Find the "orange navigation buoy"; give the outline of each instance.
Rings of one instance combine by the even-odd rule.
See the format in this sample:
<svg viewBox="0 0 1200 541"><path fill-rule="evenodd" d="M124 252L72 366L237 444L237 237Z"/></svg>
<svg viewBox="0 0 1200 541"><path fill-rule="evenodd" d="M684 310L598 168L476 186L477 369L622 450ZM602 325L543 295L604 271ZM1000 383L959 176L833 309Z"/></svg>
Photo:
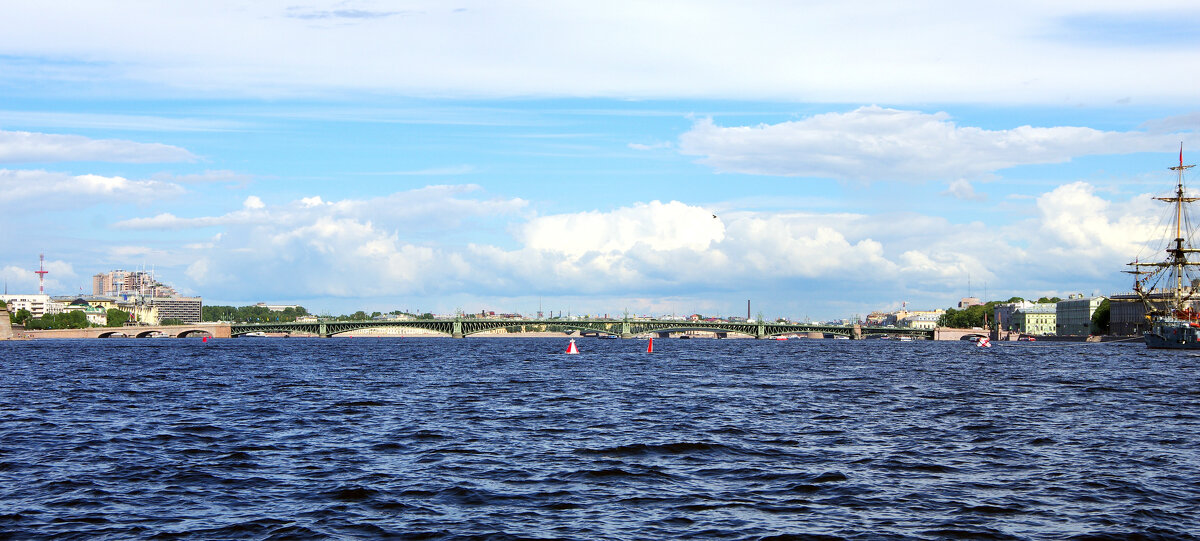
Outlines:
<svg viewBox="0 0 1200 541"><path fill-rule="evenodd" d="M654 352L653 347L653 338L649 338L648 344L646 352L648 353L652 353Z"/></svg>
<svg viewBox="0 0 1200 541"><path fill-rule="evenodd" d="M568 345L567 349L565 353L568 354L579 354L575 341L571 339Z"/></svg>

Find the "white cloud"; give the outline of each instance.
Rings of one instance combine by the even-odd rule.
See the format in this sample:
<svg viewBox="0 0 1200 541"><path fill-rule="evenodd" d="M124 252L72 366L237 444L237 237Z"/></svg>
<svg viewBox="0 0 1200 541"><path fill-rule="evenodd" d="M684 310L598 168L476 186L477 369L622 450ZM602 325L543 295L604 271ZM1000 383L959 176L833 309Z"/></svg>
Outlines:
<svg viewBox="0 0 1200 541"><path fill-rule="evenodd" d="M1180 136L1131 132L1108 132L1082 127L1040 127L1023 126L1002 131L956 125L945 112L932 114L870 106L845 113L825 113L797 121L751 126L720 127L710 119L699 120L679 138L681 154L703 156L699 161L721 172L865 180L929 180L975 178L1016 165L1065 162L1076 156L1126 153L1167 148Z"/></svg>
<svg viewBox="0 0 1200 541"><path fill-rule="evenodd" d="M985 201L988 195L976 192L970 182L964 179L957 179L950 183L947 190L941 193L958 199L970 201Z"/></svg>
<svg viewBox="0 0 1200 541"><path fill-rule="evenodd" d="M174 249L188 256L162 256L186 266L188 286L213 298L292 298L298 290L311 297L352 299L403 298L431 306L457 295L475 299L507 298L519 294L568 298L582 295L606 303L614 299L652 299L651 306L663 306L667 299L698 299L681 307L684 311L706 305L727 291L801 309L816 304L853 310L902 299L921 307L944 307L965 294L970 279L977 291L989 286L994 298L1061 288L1065 290L1122 289L1120 270L1149 235L1155 212L1146 195L1127 201L1108 201L1087 183L1072 183L1040 195L1026 220L998 228L909 213L878 215L724 210L716 219L709 209L676 201L639 203L612 209L521 218L522 201L463 198L472 187L431 187L372 200L323 201L310 196L288 204L238 210L224 216L181 219L168 215L144 219L143 227L167 227L182 220L187 226L220 225L222 234ZM495 208L507 209L514 248L481 241L464 246L440 242L425 232L416 236L395 217L417 212L418 223L451 210L483 219ZM249 275L229 270L255 268ZM414 206L399 206L411 198Z"/></svg>
<svg viewBox="0 0 1200 541"><path fill-rule="evenodd" d="M113 139L94 139L77 135L51 134L0 130L0 163L90 161L144 163L193 161L197 158L185 149L158 143L142 143Z"/></svg>
<svg viewBox="0 0 1200 541"><path fill-rule="evenodd" d="M105 176L89 174L75 175L37 170L14 170L0 169L0 202L11 202L22 201L31 204L35 202L42 206L61 206L69 202L74 205L85 204L91 205L103 202L121 202L125 201L144 202L181 195L184 191L182 187L169 183L151 180L132 180L117 176ZM12 210L20 210L27 207L11 207Z"/></svg>
<svg viewBox="0 0 1200 541"><path fill-rule="evenodd" d="M736 97L835 103L1026 102L1061 104L1192 100L1188 78L1164 85L1161 74L1199 63L1195 47L1117 41L1126 32L1110 30L1098 41L1077 21L1096 16L1117 20L1171 22L1181 3L1165 0L1132 3L1052 3L1021 0L999 4L935 1L904 5L880 0L853 3L689 2L685 8L628 1L558 3L468 1L451 5L431 0L407 1L402 12L379 9L369 2L316 2L299 8L287 1L203 4L169 3L156 9L109 9L111 5L79 2L62 9L47 9L35 3L12 4L0 24L0 49L7 52L0 68L10 80L55 78L79 88L103 83L119 87L144 82L165 88L217 93L302 94L347 88L435 96L532 96ZM28 58L71 60L29 67Z"/></svg>
<svg viewBox="0 0 1200 541"><path fill-rule="evenodd" d="M1145 248L1148 242L1160 237L1165 238L1167 232L1161 219L1167 207L1154 208L1155 203L1147 193L1125 203L1115 204L1095 195L1095 187L1083 182L1075 182L1058 187L1036 199L1039 213L1037 242L1041 249L1062 261L1092 261L1101 260L1124 263L1140 255L1155 258L1162 254L1149 254ZM1086 273L1088 265L1083 265L1080 270Z"/></svg>
<svg viewBox="0 0 1200 541"><path fill-rule="evenodd" d="M535 218L520 228L519 238L529 249L562 254L577 259L590 252L605 253L626 251L644 245L655 250L683 249L697 251L706 249L724 238L725 226L707 210L674 201L664 204L657 201L607 212L590 212L554 215Z"/></svg>
<svg viewBox="0 0 1200 541"><path fill-rule="evenodd" d="M426 234L454 228L467 220L505 216L521 212L529 203L519 198L503 198L483 199L463 196L481 190L478 185L437 185L366 199L350 199L326 202L319 196L306 197L283 205L267 205L261 198L251 195L243 201L241 209L219 216L205 216L190 218L179 217L171 213L162 213L152 217L127 219L116 223L114 227L125 229L180 229L221 226L279 224L286 226L309 223L324 216L377 222L392 227L406 226L410 230Z"/></svg>

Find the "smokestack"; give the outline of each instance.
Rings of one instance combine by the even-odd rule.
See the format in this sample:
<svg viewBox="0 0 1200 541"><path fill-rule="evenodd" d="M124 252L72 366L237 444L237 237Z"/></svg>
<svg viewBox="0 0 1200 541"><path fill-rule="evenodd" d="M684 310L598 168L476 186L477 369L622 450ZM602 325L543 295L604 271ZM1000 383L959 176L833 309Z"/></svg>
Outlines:
<svg viewBox="0 0 1200 541"><path fill-rule="evenodd" d="M747 303L747 305L746 320L749 321L751 316L751 308L750 301L748 298Z"/></svg>

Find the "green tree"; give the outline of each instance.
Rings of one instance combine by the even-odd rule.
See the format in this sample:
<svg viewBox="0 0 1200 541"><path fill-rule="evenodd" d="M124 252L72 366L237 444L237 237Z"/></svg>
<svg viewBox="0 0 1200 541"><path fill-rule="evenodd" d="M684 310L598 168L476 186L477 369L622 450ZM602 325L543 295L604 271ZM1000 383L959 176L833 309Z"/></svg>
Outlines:
<svg viewBox="0 0 1200 541"><path fill-rule="evenodd" d="M86 328L90 326L84 313L79 310L75 310L69 312L45 315L40 318L34 318L26 321L26 327L30 329L71 329Z"/></svg>
<svg viewBox="0 0 1200 541"><path fill-rule="evenodd" d="M434 315L431 313L427 312L422 314L416 319L426 320L430 320L435 319Z"/></svg>
<svg viewBox="0 0 1200 541"><path fill-rule="evenodd" d="M1110 334L1110 304L1108 299L1104 299L1098 306L1092 317L1092 331L1097 334L1102 335Z"/></svg>
<svg viewBox="0 0 1200 541"><path fill-rule="evenodd" d="M22 308L17 310L14 314L12 314L10 319L12 324L25 324L29 320L32 315L30 311L24 308Z"/></svg>
<svg viewBox="0 0 1200 541"><path fill-rule="evenodd" d="M1061 298L1057 297L1041 297L1035 302L1040 303L1056 303L1061 301Z"/></svg>
<svg viewBox="0 0 1200 541"><path fill-rule="evenodd" d="M129 319L129 314L122 310L111 308L107 310L107 327L122 327Z"/></svg>
<svg viewBox="0 0 1200 541"><path fill-rule="evenodd" d="M0 309L4 309L7 310L7 305L5 301L1 300L0 301Z"/></svg>

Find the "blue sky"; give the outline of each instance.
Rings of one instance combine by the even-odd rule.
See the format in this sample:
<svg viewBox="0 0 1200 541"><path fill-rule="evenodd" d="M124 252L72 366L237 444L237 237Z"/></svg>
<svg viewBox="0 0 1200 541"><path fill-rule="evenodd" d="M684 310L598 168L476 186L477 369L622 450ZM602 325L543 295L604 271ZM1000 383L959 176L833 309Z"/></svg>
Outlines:
<svg viewBox="0 0 1200 541"><path fill-rule="evenodd" d="M990 8L954 2L824 4L795 2L561 2L386 2L164 4L56 2L7 7L0 31L0 269L10 292L35 292L37 256L46 252L49 294L88 292L92 273L152 266L162 280L211 304L300 303L317 312L498 310L588 313L744 313L747 298L765 315L829 320L882 309L950 307L968 292L993 297L1115 293L1130 287L1122 268L1156 232L1162 213L1148 197L1170 190L1179 144L1198 149L1200 10L1185 2L1010 3Z"/></svg>

